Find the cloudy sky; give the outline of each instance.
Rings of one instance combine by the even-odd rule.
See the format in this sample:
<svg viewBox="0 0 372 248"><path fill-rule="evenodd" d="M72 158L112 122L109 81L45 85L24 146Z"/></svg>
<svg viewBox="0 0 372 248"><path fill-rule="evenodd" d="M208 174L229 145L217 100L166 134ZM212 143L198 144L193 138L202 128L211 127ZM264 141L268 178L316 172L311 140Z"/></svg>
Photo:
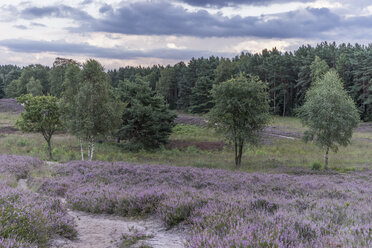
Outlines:
<svg viewBox="0 0 372 248"><path fill-rule="evenodd" d="M108 69L129 65L173 64L181 60L186 61L193 57L197 57L214 55L231 57L243 51L258 52L265 48L276 47L282 51L295 49L304 44L315 44L322 41L346 42L367 44L372 41L372 1L366 0L247 0L149 0L139 1L129 0L125 1L115 0L33 0L29 1L15 0L9 1L0 1L0 52L1 64L11 64L24 65L39 63L51 66L57 56L83 61L88 58L96 58Z"/></svg>

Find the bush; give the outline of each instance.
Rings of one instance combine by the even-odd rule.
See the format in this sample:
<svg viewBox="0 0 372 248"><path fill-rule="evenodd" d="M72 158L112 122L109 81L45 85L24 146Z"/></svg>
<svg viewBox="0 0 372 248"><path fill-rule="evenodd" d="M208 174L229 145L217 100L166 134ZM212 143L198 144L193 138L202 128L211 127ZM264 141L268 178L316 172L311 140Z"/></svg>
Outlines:
<svg viewBox="0 0 372 248"><path fill-rule="evenodd" d="M40 247L45 247L49 239L50 239L56 234L66 238L75 238L77 233L75 229L73 219L67 215L67 210L61 205L59 200L45 197L41 197L32 193L26 193L22 191L11 188L5 185L0 185L0 239L9 239L14 238L18 241L36 244Z"/></svg>
<svg viewBox="0 0 372 248"><path fill-rule="evenodd" d="M314 170L319 170L323 167L322 166L320 163L316 162L313 162L315 163L312 163L311 169Z"/></svg>
<svg viewBox="0 0 372 248"><path fill-rule="evenodd" d="M177 225L182 222L188 220L194 210L198 207L202 206L204 202L199 199L194 199L196 198L188 196L181 194L183 195L177 195L175 198L171 197L162 202L158 209L158 211L164 223L170 228Z"/></svg>
<svg viewBox="0 0 372 248"><path fill-rule="evenodd" d="M273 213L279 209L279 205L275 203L272 203L264 199L257 199L251 203L251 208L255 210L261 210L265 211L269 213Z"/></svg>
<svg viewBox="0 0 372 248"><path fill-rule="evenodd" d="M122 236L122 242L120 246L120 248L131 247L139 242L140 241L155 237L153 235L149 235L140 231L136 229L135 229L131 232L133 233L124 233ZM151 247L141 243L139 247Z"/></svg>
<svg viewBox="0 0 372 248"><path fill-rule="evenodd" d="M127 141L132 144L140 144L144 148L158 148L167 143L169 135L171 134L176 115L168 110L167 106L164 104L164 100L161 96L153 95L150 88L146 82L144 82L138 78L136 82L122 81L119 83L118 90L121 101L127 104L122 118L123 122L118 134L119 138Z"/></svg>

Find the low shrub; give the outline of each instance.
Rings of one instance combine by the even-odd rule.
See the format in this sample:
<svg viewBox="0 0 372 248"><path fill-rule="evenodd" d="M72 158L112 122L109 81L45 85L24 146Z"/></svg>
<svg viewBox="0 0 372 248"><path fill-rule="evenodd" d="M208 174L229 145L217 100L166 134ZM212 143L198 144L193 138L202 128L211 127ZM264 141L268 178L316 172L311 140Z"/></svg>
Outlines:
<svg viewBox="0 0 372 248"><path fill-rule="evenodd" d="M73 219L67 215L67 210L61 205L59 200L40 196L33 193L26 193L17 189L13 189L5 185L0 185L0 238L7 239L16 238L17 241L27 242L29 243L36 244L40 247L45 247L49 239L56 234L71 239L77 235L74 225Z"/></svg>
<svg viewBox="0 0 372 248"><path fill-rule="evenodd" d="M139 241L148 239L153 238L153 235L149 235L140 231L136 229L135 228L132 232L123 234L121 240L120 248L124 248L131 247L139 242ZM152 247L145 244L141 244L138 246L143 248L148 247Z"/></svg>
<svg viewBox="0 0 372 248"><path fill-rule="evenodd" d="M124 163L107 163L96 161L89 162L75 161L59 165L52 173L53 179L35 179L35 184L44 185L40 188L49 192L64 191L68 201L72 208L97 213L108 213L126 216L141 216L154 214L161 218L165 226L169 228L183 223L191 228L190 235L187 240L186 247L201 247L205 248L224 247L328 247L340 244L344 247L372 247L370 227L372 220L372 190L371 171L357 171L349 174L327 173L302 173L297 175L248 173L190 167L175 167L163 165L143 165Z"/></svg>
<svg viewBox="0 0 372 248"><path fill-rule="evenodd" d="M316 162L313 162L315 163L312 163L311 169L314 170L319 170L323 167L322 166L320 163Z"/></svg>

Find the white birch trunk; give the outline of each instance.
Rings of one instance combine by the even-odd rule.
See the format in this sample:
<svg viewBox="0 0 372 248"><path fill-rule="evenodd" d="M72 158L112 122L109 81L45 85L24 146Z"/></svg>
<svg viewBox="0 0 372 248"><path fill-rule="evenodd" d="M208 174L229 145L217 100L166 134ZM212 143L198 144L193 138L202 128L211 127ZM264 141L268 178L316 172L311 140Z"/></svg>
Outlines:
<svg viewBox="0 0 372 248"><path fill-rule="evenodd" d="M82 140L80 139L81 153L81 158L83 162L84 160L83 147Z"/></svg>
<svg viewBox="0 0 372 248"><path fill-rule="evenodd" d="M94 160L93 159L94 147L94 144L92 140L91 148L90 161Z"/></svg>
<svg viewBox="0 0 372 248"><path fill-rule="evenodd" d="M88 142L88 155L87 155L89 160L90 160L91 152L91 144L92 143Z"/></svg>

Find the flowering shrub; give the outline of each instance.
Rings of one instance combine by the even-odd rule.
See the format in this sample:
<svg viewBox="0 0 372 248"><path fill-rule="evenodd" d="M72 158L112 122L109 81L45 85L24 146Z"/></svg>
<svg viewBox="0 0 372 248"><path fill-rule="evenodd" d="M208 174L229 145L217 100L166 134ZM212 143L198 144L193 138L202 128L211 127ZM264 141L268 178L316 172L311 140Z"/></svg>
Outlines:
<svg viewBox="0 0 372 248"><path fill-rule="evenodd" d="M15 239L4 239L0 238L0 248L37 248L37 246L20 242Z"/></svg>
<svg viewBox="0 0 372 248"><path fill-rule="evenodd" d="M49 239L56 235L59 235L68 238L72 238L76 236L73 219L67 215L67 209L62 205L58 199L39 195L35 193L26 191L19 189L12 188L6 179L0 180L0 248L5 247L34 247L38 246L42 247L46 246ZM28 176L32 169L39 167L43 162L35 158L9 155L0 155L0 174L11 176L18 178L23 178Z"/></svg>
<svg viewBox="0 0 372 248"><path fill-rule="evenodd" d="M36 158L31 157L27 156L9 155L0 155L0 174L1 174L5 173L14 175L17 179L25 178L29 175L30 171L42 165L43 163L42 161Z"/></svg>
<svg viewBox="0 0 372 248"><path fill-rule="evenodd" d="M72 238L76 236L73 219L67 215L67 211L60 203L58 199L42 196L29 192L24 192L20 190L11 188L8 186L0 184L0 238L9 238L16 237L16 238L30 243L34 243L42 246L46 244L51 237L57 234L67 238Z"/></svg>
<svg viewBox="0 0 372 248"><path fill-rule="evenodd" d="M371 171L355 172L348 174L306 175L266 174L234 172L222 170L187 167L176 167L161 165L142 165L123 163L113 163L76 161L63 164L57 167L53 173L54 178L35 179L34 183L41 185L40 191L50 194L65 195L70 206L75 209L96 213L106 213L127 216L140 216L154 214L161 218L166 226L171 227L180 223L188 224L192 230L187 242L186 247L372 247L372 190Z"/></svg>

